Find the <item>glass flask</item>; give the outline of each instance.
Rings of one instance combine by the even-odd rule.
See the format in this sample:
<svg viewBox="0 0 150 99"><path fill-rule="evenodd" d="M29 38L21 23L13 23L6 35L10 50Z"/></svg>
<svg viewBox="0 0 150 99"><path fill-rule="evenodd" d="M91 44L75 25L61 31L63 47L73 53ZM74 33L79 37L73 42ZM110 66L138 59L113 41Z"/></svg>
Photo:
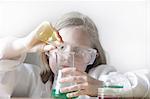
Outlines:
<svg viewBox="0 0 150 99"><path fill-rule="evenodd" d="M68 52L70 51L66 52L62 51L58 51L56 52L52 53L54 54L49 54L49 61L50 65L53 65L57 67L56 69L56 73L55 75L53 84L51 93L51 97L54 99L67 99L69 98L65 95L68 93L62 93L60 92L60 88L70 86L75 85L75 83L61 83L59 82L61 78L66 77L70 77L74 75L74 71L69 71L71 72L67 74L63 74L62 71L63 68L72 67L74 67L74 52ZM73 99L77 98L75 97L76 98L71 98Z"/></svg>

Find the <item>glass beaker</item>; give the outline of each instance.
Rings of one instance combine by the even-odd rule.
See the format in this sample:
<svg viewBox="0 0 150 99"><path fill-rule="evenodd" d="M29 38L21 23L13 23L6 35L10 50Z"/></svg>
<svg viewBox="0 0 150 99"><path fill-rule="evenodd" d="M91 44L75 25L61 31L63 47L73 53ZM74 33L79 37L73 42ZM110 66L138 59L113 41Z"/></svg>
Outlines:
<svg viewBox="0 0 150 99"><path fill-rule="evenodd" d="M120 99L120 98L123 98L121 97L121 93L120 92L124 89L122 88L120 86L118 87L118 86L111 86L111 87L109 86L109 87L98 88L98 99ZM120 88L119 88L120 87Z"/></svg>
<svg viewBox="0 0 150 99"><path fill-rule="evenodd" d="M54 79L53 85L52 88L51 97L54 99L67 99L69 98L65 95L68 93L62 93L60 92L60 88L66 87L69 86L76 84L74 83L60 83L59 80L64 77L70 77L75 74L74 73L73 71L69 71L71 72L68 74L63 74L62 71L63 68L72 67L74 67L74 52L67 52L59 51L54 53L51 55L49 55L50 63L49 61L50 65L56 65L56 73Z"/></svg>
<svg viewBox="0 0 150 99"><path fill-rule="evenodd" d="M132 95L132 88L130 83L128 79L122 74L118 72L113 72L108 75L103 75L102 78L104 82L104 83L103 87L99 88L98 89L98 98L101 99L121 99L128 98L132 99L133 98Z"/></svg>

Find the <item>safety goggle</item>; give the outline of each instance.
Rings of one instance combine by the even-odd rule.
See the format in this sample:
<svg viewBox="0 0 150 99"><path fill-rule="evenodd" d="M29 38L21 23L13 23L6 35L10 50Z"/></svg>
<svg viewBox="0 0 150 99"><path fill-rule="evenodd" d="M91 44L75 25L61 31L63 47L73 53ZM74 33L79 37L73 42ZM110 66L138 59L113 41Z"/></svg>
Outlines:
<svg viewBox="0 0 150 99"><path fill-rule="evenodd" d="M74 59L75 63L81 61L86 65L88 65L93 64L93 63L95 60L97 53L97 51L95 49L91 48L80 47L74 46L68 43L64 43L59 46L58 47L58 51L63 52L73 52L74 54Z"/></svg>

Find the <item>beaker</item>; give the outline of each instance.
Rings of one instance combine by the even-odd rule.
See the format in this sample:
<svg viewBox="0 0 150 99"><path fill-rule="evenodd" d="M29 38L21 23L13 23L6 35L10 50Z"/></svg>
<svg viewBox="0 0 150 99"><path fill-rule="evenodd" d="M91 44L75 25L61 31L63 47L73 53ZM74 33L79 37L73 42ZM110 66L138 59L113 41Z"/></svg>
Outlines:
<svg viewBox="0 0 150 99"><path fill-rule="evenodd" d="M120 95L122 94L120 92L124 89L120 87L120 89L118 86L118 88L114 86L110 87L108 87L98 88L98 99L117 99L124 98Z"/></svg>
<svg viewBox="0 0 150 99"><path fill-rule="evenodd" d="M98 89L98 98L101 99L121 99L128 98L132 99L133 98L132 95L133 95L132 92L132 88L130 83L128 79L122 74L118 72L111 72L110 74L101 76L102 80L103 78L104 83L103 87L99 88Z"/></svg>
<svg viewBox="0 0 150 99"><path fill-rule="evenodd" d="M59 82L61 78L66 77L70 77L74 75L74 71L70 71L70 73L68 74L63 74L62 71L63 68L72 67L74 67L74 52L70 52L56 51L58 52L54 52L54 53L49 55L49 61L50 65L56 66L56 73L54 79L53 85L52 88L51 97L54 99L67 99L69 98L65 95L68 93L62 93L60 92L60 88L61 88L74 85L76 83L61 83Z"/></svg>

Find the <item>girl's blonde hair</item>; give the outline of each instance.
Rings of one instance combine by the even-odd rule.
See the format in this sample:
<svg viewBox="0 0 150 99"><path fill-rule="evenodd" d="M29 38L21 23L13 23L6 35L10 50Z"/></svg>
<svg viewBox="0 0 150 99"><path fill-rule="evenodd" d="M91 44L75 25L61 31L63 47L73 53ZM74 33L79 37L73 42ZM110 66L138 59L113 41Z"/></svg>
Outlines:
<svg viewBox="0 0 150 99"><path fill-rule="evenodd" d="M72 26L72 27L75 26L79 26L83 28L86 33L89 33L86 35L90 35L89 36L88 40L89 39L91 43L91 47L97 50L97 54L98 53L96 58L93 64L88 66L87 65L86 72L89 72L89 70L102 64L106 64L106 60L105 56L104 51L100 43L99 38L98 31L96 25L94 23L89 17L78 12L71 12L66 14L65 14L61 17L60 17L56 23L56 25L54 26L58 31L64 28ZM41 75L43 83L44 82L48 80L50 76L50 80L53 80L54 79L54 75L49 67L48 61L44 61L47 60L45 56L43 55L42 54L44 65L45 63L46 69L44 70L43 71ZM47 77L48 75L49 77L45 80L43 79Z"/></svg>

